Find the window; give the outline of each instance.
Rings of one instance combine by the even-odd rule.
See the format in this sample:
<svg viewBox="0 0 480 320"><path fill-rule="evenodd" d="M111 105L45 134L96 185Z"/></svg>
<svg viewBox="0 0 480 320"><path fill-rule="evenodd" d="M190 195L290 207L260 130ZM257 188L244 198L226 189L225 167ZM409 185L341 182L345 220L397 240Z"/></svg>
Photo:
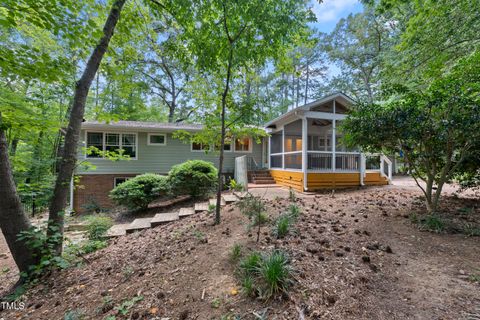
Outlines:
<svg viewBox="0 0 480 320"><path fill-rule="evenodd" d="M94 147L99 150L92 151L87 153L85 158L104 158L102 152L118 152L119 150L123 150L123 155L127 155L131 158L136 159L137 143L137 137L135 133L114 133L92 132L86 132L86 145L87 149Z"/></svg>
<svg viewBox="0 0 480 320"><path fill-rule="evenodd" d="M115 177L114 180L114 187L116 187L121 184L130 179L129 177Z"/></svg>
<svg viewBox="0 0 480 320"><path fill-rule="evenodd" d="M112 133L106 133L105 147L105 151L114 152L118 152L118 151L120 148L120 134Z"/></svg>
<svg viewBox="0 0 480 320"><path fill-rule="evenodd" d="M226 138L225 142L224 143L224 151L228 152L232 151L231 139L230 138ZM218 151L220 150L220 143L216 145L215 146L215 150Z"/></svg>
<svg viewBox="0 0 480 320"><path fill-rule="evenodd" d="M319 142L319 149L322 151L331 151L331 142L329 137L319 137L318 144Z"/></svg>
<svg viewBox="0 0 480 320"><path fill-rule="evenodd" d="M209 150L209 146L205 144L200 143L192 142L191 147L191 151L207 151Z"/></svg>
<svg viewBox="0 0 480 320"><path fill-rule="evenodd" d="M251 152L251 139L249 138L239 138L235 140L235 151L238 152Z"/></svg>
<svg viewBox="0 0 480 320"><path fill-rule="evenodd" d="M95 132L89 132L88 134L87 132L86 146L88 150L89 148L89 154L87 154L88 159L89 158L101 158L102 156L101 152L103 151L103 133Z"/></svg>
<svg viewBox="0 0 480 320"><path fill-rule="evenodd" d="M165 146L166 144L166 134L153 134L149 133L148 136L148 145L157 146Z"/></svg>

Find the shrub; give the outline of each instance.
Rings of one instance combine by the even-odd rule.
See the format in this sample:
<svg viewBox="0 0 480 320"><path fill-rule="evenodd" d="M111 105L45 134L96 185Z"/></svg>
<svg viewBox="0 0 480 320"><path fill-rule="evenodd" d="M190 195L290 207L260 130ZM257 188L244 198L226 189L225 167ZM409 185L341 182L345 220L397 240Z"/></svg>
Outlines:
<svg viewBox="0 0 480 320"><path fill-rule="evenodd" d="M289 232L290 228L292 224L292 218L289 214L284 214L280 216L276 220L273 231L273 235L277 238L282 238L286 236Z"/></svg>
<svg viewBox="0 0 480 320"><path fill-rule="evenodd" d="M108 230L113 224L112 220L110 217L106 216L89 216L86 218L87 224L87 236L89 240L98 240L102 239Z"/></svg>
<svg viewBox="0 0 480 320"><path fill-rule="evenodd" d="M161 196L167 195L170 190L167 180L167 177L155 174L151 174L147 173L147 174L140 175L128 180L114 188L110 193L110 198L118 204L120 205L124 205L130 209L134 210L139 209L146 209L151 202Z"/></svg>
<svg viewBox="0 0 480 320"><path fill-rule="evenodd" d="M216 190L217 184L217 179L218 171L212 163L200 160L190 160L183 163L173 166L169 173L168 180L171 186L172 192L176 195L181 195L186 194L196 198L203 197Z"/></svg>

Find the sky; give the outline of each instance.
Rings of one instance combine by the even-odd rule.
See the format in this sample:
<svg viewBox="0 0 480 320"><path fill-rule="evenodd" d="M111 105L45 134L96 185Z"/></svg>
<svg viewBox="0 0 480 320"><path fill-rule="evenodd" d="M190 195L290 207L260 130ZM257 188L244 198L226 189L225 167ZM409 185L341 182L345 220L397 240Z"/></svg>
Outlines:
<svg viewBox="0 0 480 320"><path fill-rule="evenodd" d="M362 4L357 0L324 0L321 4L316 0L312 0L313 7L313 11L317 18L317 23L312 24L319 30L326 33L331 32L334 28L337 22L342 18L347 17L351 13L357 13L362 11Z"/></svg>
<svg viewBox="0 0 480 320"><path fill-rule="evenodd" d="M313 27L322 32L329 33L332 31L339 20L346 17L352 13L357 13L363 11L362 4L357 0L323 0L322 4L315 0L311 0L313 7L312 9L317 18L317 22L312 24ZM330 78L340 73L340 69L335 64L328 64L327 77Z"/></svg>

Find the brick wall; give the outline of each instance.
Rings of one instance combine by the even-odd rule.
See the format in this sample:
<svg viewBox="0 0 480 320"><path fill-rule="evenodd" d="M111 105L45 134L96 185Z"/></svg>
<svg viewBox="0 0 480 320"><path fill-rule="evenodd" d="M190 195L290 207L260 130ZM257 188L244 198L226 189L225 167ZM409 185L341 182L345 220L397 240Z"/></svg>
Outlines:
<svg viewBox="0 0 480 320"><path fill-rule="evenodd" d="M74 192L74 208L75 212L81 213L85 211L84 207L92 203L96 203L102 208L110 208L114 205L108 196L109 192L114 188L114 177L133 177L137 174L93 174L91 175L86 175L80 176L80 181L76 186Z"/></svg>

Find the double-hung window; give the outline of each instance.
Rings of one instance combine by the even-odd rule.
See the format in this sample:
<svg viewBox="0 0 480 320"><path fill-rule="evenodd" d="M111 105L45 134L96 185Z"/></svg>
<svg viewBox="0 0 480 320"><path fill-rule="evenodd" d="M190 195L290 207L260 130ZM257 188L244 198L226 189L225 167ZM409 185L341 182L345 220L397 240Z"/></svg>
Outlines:
<svg viewBox="0 0 480 320"><path fill-rule="evenodd" d="M87 158L103 158L105 152L118 152L123 149L123 155L129 156L131 158L136 159L137 155L137 138L136 134L132 133L115 133L93 132L86 132L86 146L89 151L86 155Z"/></svg>
<svg viewBox="0 0 480 320"><path fill-rule="evenodd" d="M252 150L251 139L249 138L238 138L236 139L235 140L235 152L251 152Z"/></svg>

